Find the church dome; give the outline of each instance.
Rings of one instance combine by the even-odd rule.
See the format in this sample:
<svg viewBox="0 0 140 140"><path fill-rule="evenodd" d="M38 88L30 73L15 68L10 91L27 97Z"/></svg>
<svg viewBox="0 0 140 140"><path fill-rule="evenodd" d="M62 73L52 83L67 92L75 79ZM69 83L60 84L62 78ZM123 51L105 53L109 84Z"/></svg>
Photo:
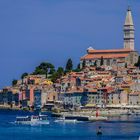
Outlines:
<svg viewBox="0 0 140 140"><path fill-rule="evenodd" d="M91 46L87 49L87 51L90 50L96 50L92 48L94 47Z"/></svg>

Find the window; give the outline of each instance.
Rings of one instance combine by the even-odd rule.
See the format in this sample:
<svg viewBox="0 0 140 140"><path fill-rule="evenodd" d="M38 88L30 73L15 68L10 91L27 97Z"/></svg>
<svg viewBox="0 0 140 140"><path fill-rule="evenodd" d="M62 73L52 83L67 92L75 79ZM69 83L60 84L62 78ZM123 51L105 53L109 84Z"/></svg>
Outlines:
<svg viewBox="0 0 140 140"><path fill-rule="evenodd" d="M53 100L55 100L55 96L53 96Z"/></svg>

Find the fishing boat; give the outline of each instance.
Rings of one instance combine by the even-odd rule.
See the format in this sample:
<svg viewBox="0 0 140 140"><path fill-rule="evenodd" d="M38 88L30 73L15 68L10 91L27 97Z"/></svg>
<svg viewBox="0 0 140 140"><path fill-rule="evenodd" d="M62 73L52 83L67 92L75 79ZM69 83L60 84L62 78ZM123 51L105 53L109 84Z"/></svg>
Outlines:
<svg viewBox="0 0 140 140"><path fill-rule="evenodd" d="M38 115L36 116L33 115L29 116L17 116L16 119L15 123L20 124L49 124L49 122L46 115Z"/></svg>

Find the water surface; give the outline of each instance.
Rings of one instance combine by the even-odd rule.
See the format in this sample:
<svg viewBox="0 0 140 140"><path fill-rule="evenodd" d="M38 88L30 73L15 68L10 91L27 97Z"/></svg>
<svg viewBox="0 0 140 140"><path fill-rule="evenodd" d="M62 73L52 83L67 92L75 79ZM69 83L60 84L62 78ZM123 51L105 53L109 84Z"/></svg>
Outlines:
<svg viewBox="0 0 140 140"><path fill-rule="evenodd" d="M15 117L17 116L24 115L31 115L32 113L21 111L14 111L0 110L0 140L138 140L138 136L140 135L140 116L131 115L131 116L114 117L110 118L108 122L96 122L88 123L90 122L75 123L77 124L71 123L67 124L61 123L54 123L51 119L49 125L37 125L33 126L27 125L17 125L13 123L15 121ZM103 135L101 136L97 136L96 133L99 126L103 127L102 128Z"/></svg>

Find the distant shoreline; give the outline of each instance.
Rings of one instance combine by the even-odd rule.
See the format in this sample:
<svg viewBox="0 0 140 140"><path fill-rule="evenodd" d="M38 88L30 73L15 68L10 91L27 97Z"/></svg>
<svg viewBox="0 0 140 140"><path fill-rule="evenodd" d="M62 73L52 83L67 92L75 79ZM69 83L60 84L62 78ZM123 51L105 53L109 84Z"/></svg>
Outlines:
<svg viewBox="0 0 140 140"><path fill-rule="evenodd" d="M134 109L132 110L119 108L114 109L116 108L112 108L110 109L98 109L98 112L99 116L104 117L111 117L115 116L114 117L126 115L140 115L140 109ZM66 116L65 115L71 116L75 115L73 116L96 116L97 110L88 110L72 111L64 111L57 113L53 111L48 111L46 110L45 112L51 112L53 115L58 116L64 116L62 115ZM0 105L0 111L4 110L15 111L22 111L29 112L33 112L36 110L30 110L16 107L12 107L12 109L10 106ZM43 110L41 111L44 112Z"/></svg>
<svg viewBox="0 0 140 140"><path fill-rule="evenodd" d="M14 107L10 108L12 107L5 105L7 106L3 105L0 105L0 110L23 110L17 107Z"/></svg>

